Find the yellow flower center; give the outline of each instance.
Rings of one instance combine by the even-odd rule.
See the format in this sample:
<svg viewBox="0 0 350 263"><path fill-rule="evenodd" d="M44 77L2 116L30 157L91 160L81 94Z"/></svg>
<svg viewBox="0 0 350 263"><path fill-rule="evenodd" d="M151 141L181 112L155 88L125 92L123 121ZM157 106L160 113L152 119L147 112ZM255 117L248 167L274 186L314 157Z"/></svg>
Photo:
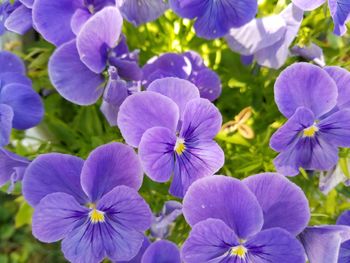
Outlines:
<svg viewBox="0 0 350 263"><path fill-rule="evenodd" d="M178 138L176 142L175 149L174 149L177 154L179 155L183 154L186 149L186 147L184 139L180 138Z"/></svg>
<svg viewBox="0 0 350 263"><path fill-rule="evenodd" d="M90 219L93 224L98 223L103 223L105 220L104 212L98 210L94 208L90 211L89 215Z"/></svg>
<svg viewBox="0 0 350 263"><path fill-rule="evenodd" d="M315 135L319 130L317 126L313 125L303 130L303 137L314 137Z"/></svg>
<svg viewBox="0 0 350 263"><path fill-rule="evenodd" d="M238 245L238 246L233 247L230 252L231 257L232 256L236 256L242 259L244 259L247 253L247 249L242 245Z"/></svg>

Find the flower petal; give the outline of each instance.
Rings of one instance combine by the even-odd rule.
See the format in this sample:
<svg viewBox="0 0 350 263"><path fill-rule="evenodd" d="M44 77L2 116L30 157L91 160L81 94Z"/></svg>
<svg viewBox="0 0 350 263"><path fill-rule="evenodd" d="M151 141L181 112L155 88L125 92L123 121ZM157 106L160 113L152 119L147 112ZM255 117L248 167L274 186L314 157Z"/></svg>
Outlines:
<svg viewBox="0 0 350 263"><path fill-rule="evenodd" d="M74 103L81 105L89 105L95 103L102 94L103 90L102 85L104 81L102 76L91 71L81 62L76 46L76 40L71 41L66 43L59 47L50 58L48 67L50 79L54 86L60 94L62 96L66 99Z"/></svg>
<svg viewBox="0 0 350 263"><path fill-rule="evenodd" d="M319 117L331 110L336 104L338 93L336 84L333 80L327 73L317 66L305 63L296 63L284 70L277 79L275 85L275 100L281 113L288 118L292 116L298 107L305 107L310 109L314 113L316 117Z"/></svg>
<svg viewBox="0 0 350 263"><path fill-rule="evenodd" d="M172 10L180 16L184 18L194 19L194 18L199 16L205 12L206 8L208 8L208 4L207 1L197 0L169 0L169 3Z"/></svg>
<svg viewBox="0 0 350 263"><path fill-rule="evenodd" d="M196 72L190 76L190 81L196 85L199 90L200 94L200 97L203 98L213 101L217 99L221 94L222 89L221 85L221 81L218 75L213 71L207 68L205 68L201 70L197 72Z"/></svg>
<svg viewBox="0 0 350 263"><path fill-rule="evenodd" d="M139 156L144 170L147 175L153 180L157 182L165 182L169 180L172 175L174 171L174 166L175 162L174 157L174 150L176 142L176 137L174 132L166 128L162 127L155 127L147 130L142 137L139 147Z"/></svg>
<svg viewBox="0 0 350 263"><path fill-rule="evenodd" d="M176 104L170 99L158 93L148 91L136 93L128 97L121 106L118 117L118 126L126 142L133 147L138 147L138 146L145 131L154 127L164 127L169 129L175 133L179 118L179 110Z"/></svg>
<svg viewBox="0 0 350 263"><path fill-rule="evenodd" d="M97 13L87 21L81 29L77 37L77 48L82 62L92 71L96 73L101 73L107 65L108 49L115 47L118 43L122 28L123 20L119 10L117 7L108 6Z"/></svg>
<svg viewBox="0 0 350 263"><path fill-rule="evenodd" d="M159 93L173 100L177 105L179 109L180 113L180 119L182 120L185 109L188 102L194 99L200 98L199 90L195 85L190 82L186 80L170 77L154 80L148 87L147 90Z"/></svg>
<svg viewBox="0 0 350 263"><path fill-rule="evenodd" d="M178 247L173 243L169 241L165 240L159 240L149 246L145 252L142 258L142 263L155 263L153 262L162 263L181 263L180 254Z"/></svg>
<svg viewBox="0 0 350 263"><path fill-rule="evenodd" d="M0 104L0 147L5 146L10 143L9 142L10 136L12 128L12 123L14 115L14 113L11 107L7 105L3 104Z"/></svg>
<svg viewBox="0 0 350 263"><path fill-rule="evenodd" d="M24 169L28 166L29 162L28 160L17 155L11 152L10 152L3 148L0 148L0 187L2 186L10 180L12 175L16 172L16 169L21 168L19 169L24 168Z"/></svg>
<svg viewBox="0 0 350 263"><path fill-rule="evenodd" d="M83 0L62 0L58 1L42 0L35 0L33 7L33 22L36 29L47 41L52 43L57 46L59 46L66 42L72 40L75 36L71 28L71 20L75 11L80 7L83 7Z"/></svg>
<svg viewBox="0 0 350 263"><path fill-rule="evenodd" d="M335 263L339 262L338 260L340 247L342 243L350 239L350 227L346 226L339 226L332 225L328 226L324 226L308 227L304 231L299 237L304 247L310 263Z"/></svg>
<svg viewBox="0 0 350 263"><path fill-rule="evenodd" d="M250 191L248 187L238 180L233 178L222 176L214 176L201 179L192 184L185 196L183 202L183 211L186 221L192 226L199 222L209 218L215 218L223 221L236 233L239 238L244 239L260 231L263 225L263 213L259 204L254 194Z"/></svg>
<svg viewBox="0 0 350 263"><path fill-rule="evenodd" d="M291 234L296 235L303 231L308 224L310 217L310 213L308 201L303 191L298 186L279 174L275 173L265 173L248 177L243 181L255 195L264 213L264 224L263 229L267 229L277 227L282 228L290 232Z"/></svg>
<svg viewBox="0 0 350 263"><path fill-rule="evenodd" d="M85 221L88 214L88 209L80 205L72 195L58 192L56 193L49 194L43 198L35 208L32 227L33 235L38 239L43 242L49 243L56 242L66 237L74 228L78 224L80 224Z"/></svg>
<svg viewBox="0 0 350 263"><path fill-rule="evenodd" d="M0 54L0 72L3 73L10 73L8 72L14 73L25 74L25 66L22 60L17 56L7 51L1 51Z"/></svg>
<svg viewBox="0 0 350 263"><path fill-rule="evenodd" d="M281 262L286 263L305 263L304 249L298 240L291 234L284 229L276 228L272 228L261 232L247 241L245 245L248 250L248 256L251 262L258 263L272 262L277 263Z"/></svg>
<svg viewBox="0 0 350 263"><path fill-rule="evenodd" d="M300 8L305 11L311 11L319 7L323 4L324 4L326 0L315 0L311 1L307 0L292 0L293 4L294 4Z"/></svg>
<svg viewBox="0 0 350 263"><path fill-rule="evenodd" d="M237 236L231 228L226 225L223 221L217 219L213 219L209 218L194 225L187 240L185 242L182 249L182 254L183 260L187 263L194 263L201 262L206 263L213 262L217 263L222 262L231 262L227 259L227 255L232 247L239 245L239 240Z"/></svg>
<svg viewBox="0 0 350 263"><path fill-rule="evenodd" d="M322 48L313 43L311 43L311 44L307 46L302 46L296 45L290 49L293 55L299 56L307 60L313 61L316 64L322 67L324 67L326 65L324 56Z"/></svg>
<svg viewBox="0 0 350 263"><path fill-rule="evenodd" d="M347 30L346 24L350 19L350 4L348 1L340 0L329 0L328 2L329 4L330 12L334 22L334 34L341 36L345 34Z"/></svg>
<svg viewBox="0 0 350 263"><path fill-rule="evenodd" d="M81 204L85 204L89 201L82 188L81 189L80 178L81 171L84 161L80 158L69 155L54 153L39 155L28 167L23 180L23 194L26 200L33 206L37 205L43 197L49 194L59 192L66 193L72 196Z"/></svg>
<svg viewBox="0 0 350 263"><path fill-rule="evenodd" d="M77 9L76 9L70 21L71 29L75 35L78 35L82 27L88 20L92 15L87 9L79 8Z"/></svg>
<svg viewBox="0 0 350 263"><path fill-rule="evenodd" d="M180 133L180 137L186 140L200 140L213 139L221 129L222 122L222 118L221 114L217 108L209 101L205 99L194 99L187 103L183 115L183 122L182 127Z"/></svg>
<svg viewBox="0 0 350 263"><path fill-rule="evenodd" d="M26 33L32 26L32 10L27 7L23 5L21 5L12 12L8 17L5 22L5 26L8 30L22 35Z"/></svg>
<svg viewBox="0 0 350 263"><path fill-rule="evenodd" d="M141 187L143 178L143 174L140 162L137 155L131 147L120 143L111 143L101 146L92 151L82 167L81 184L85 192L89 197L91 202L95 202L107 193L117 186L124 185L138 190Z"/></svg>
<svg viewBox="0 0 350 263"><path fill-rule="evenodd" d="M0 93L2 88L3 87L7 85L7 84L16 83L21 84L27 86L32 86L32 83L30 79L29 78L18 73L12 72L8 72L6 73L1 73L0 76Z"/></svg>

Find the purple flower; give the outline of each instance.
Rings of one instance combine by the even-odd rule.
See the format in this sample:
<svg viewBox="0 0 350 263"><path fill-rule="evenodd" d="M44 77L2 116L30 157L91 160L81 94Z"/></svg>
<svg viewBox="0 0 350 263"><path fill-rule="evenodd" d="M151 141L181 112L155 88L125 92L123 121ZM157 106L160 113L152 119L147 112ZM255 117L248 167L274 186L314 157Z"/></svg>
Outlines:
<svg viewBox="0 0 350 263"><path fill-rule="evenodd" d="M117 0L117 3L119 6L124 18L136 26L155 20L163 14L169 7L168 3L163 0Z"/></svg>
<svg viewBox="0 0 350 263"><path fill-rule="evenodd" d="M329 0L328 3L331 15L333 19L334 23L334 34L341 36L345 34L347 30L346 25L346 24L350 19L350 4L348 0ZM326 2L326 0L315 0L311 1L307 0L292 0L292 2L300 8L306 11L310 11L315 9L317 8Z"/></svg>
<svg viewBox="0 0 350 263"><path fill-rule="evenodd" d="M9 181L11 182L8 192L12 192L15 183L22 180L25 171L30 162L26 159L8 151L5 149L0 147L0 188L4 185Z"/></svg>
<svg viewBox="0 0 350 263"><path fill-rule="evenodd" d="M150 231L151 235L155 238L166 239L169 235L172 223L181 215L182 215L182 204L176 201L167 201L164 205L162 211L157 215L153 217L153 222L151 226Z"/></svg>
<svg viewBox="0 0 350 263"><path fill-rule="evenodd" d="M324 70L316 66L305 63L296 63L283 71L275 83L275 100L280 111L288 120L272 137L270 143L271 148L280 153L274 161L277 171L286 175L293 176L299 174L299 167L309 170L330 170L338 162L338 147L350 147L350 127L349 94L348 84L350 80L350 73L343 69L336 67L326 67Z"/></svg>
<svg viewBox="0 0 350 263"><path fill-rule="evenodd" d="M308 46L303 46L305 47L299 46L297 45L292 48L291 49L291 53L294 55L302 57L307 60L313 61L316 64L322 67L326 66L323 51L320 47L313 43L312 43Z"/></svg>
<svg viewBox="0 0 350 263"><path fill-rule="evenodd" d="M28 167L23 180L23 194L26 199L35 209L32 228L34 236L41 241L49 243L62 240L62 250L66 258L72 262L100 262L106 257L116 261L127 261L136 256L144 241L144 236L143 232L151 226L151 211L147 204L136 191L141 187L143 176L142 170L137 156L131 147L118 143L112 143L99 147L90 153L86 161L74 156L55 153L40 155Z"/></svg>
<svg viewBox="0 0 350 263"><path fill-rule="evenodd" d="M302 190L283 176L278 174L268 173L249 177L242 181L230 177L220 176L214 176L201 179L192 184L184 197L183 206L183 212L186 220L192 228L191 232L182 249L182 257L185 263L194 263L225 262L229 263L242 262L248 262L261 263L266 262L305 263L304 250L295 236L301 232L306 226L310 217L308 202Z"/></svg>
<svg viewBox="0 0 350 263"><path fill-rule="evenodd" d="M43 110L43 106L40 97L32 88L31 80L24 76L25 72L25 67L23 62L18 57L11 53L3 50L0 54L0 146L6 146L9 142L9 138L12 128L23 130L36 126L42 119L44 111Z"/></svg>
<svg viewBox="0 0 350 263"><path fill-rule="evenodd" d="M344 241L350 240L350 227L346 226L334 225L328 225L324 226L320 226L308 227L300 234L299 238L303 245L309 261L307 262L314 263L345 263L349 262L349 258L346 260L341 260L342 256L342 252L341 245Z"/></svg>
<svg viewBox="0 0 350 263"><path fill-rule="evenodd" d="M32 26L32 9L33 1L27 0L16 0L12 3L8 0L4 0L0 5L0 35L4 33L6 29L19 34L23 34L27 32Z"/></svg>
<svg viewBox="0 0 350 263"><path fill-rule="evenodd" d="M154 262L161 263L181 263L180 253L178 247L173 243L169 241L163 240L159 240L161 241L157 241L149 246L144 253L142 259L140 263L156 263Z"/></svg>
<svg viewBox="0 0 350 263"><path fill-rule="evenodd" d="M346 186L350 186L350 178L347 177L344 173L340 164L338 163L337 165L330 170L326 172L322 172L320 173L319 184L319 188L321 192L325 195L328 195L338 184L342 183ZM350 165L349 160L347 160L347 165Z"/></svg>
<svg viewBox="0 0 350 263"><path fill-rule="evenodd" d="M169 1L171 9L181 17L191 19L196 19L194 27L198 36L208 39L214 39L220 37L222 37L228 33L230 29L240 27L252 20L255 16L257 12L257 0L209 0L205 1L201 0L171 0Z"/></svg>
<svg viewBox="0 0 350 263"><path fill-rule="evenodd" d="M74 103L81 105L89 105L95 103L104 92L105 80L102 74L108 66L112 66L116 68L117 72L111 78L116 79L116 74L121 78L129 81L134 80L140 80L142 72L138 65L138 52L129 52L125 37L121 34L122 22L122 18L119 11L116 7L107 7L97 13L86 22L78 35L76 40L72 40L60 46L54 53L50 59L49 64L49 74L51 81L59 93L66 99Z"/></svg>
<svg viewBox="0 0 350 263"><path fill-rule="evenodd" d="M114 263L141 263L141 260L143 255L146 250L150 245L151 244L147 237L144 237L144 242L143 240L142 246L136 256L130 260L126 261L120 261Z"/></svg>
<svg viewBox="0 0 350 263"><path fill-rule="evenodd" d="M129 145L139 148L139 154L145 173L153 180L159 182L166 182L174 175L170 189L170 193L178 197L182 197L191 183L202 177L212 175L222 167L224 162L224 152L213 139L221 128L222 120L220 113L216 107L206 99L200 99L197 87L188 81L176 78L164 78L155 81L148 87L147 91L138 93L128 97L121 106L118 117L118 125L124 138Z"/></svg>
<svg viewBox="0 0 350 263"><path fill-rule="evenodd" d="M199 54L193 51L190 51L182 54L166 53L158 57L151 58L143 68L143 83L147 88L151 82L157 79L168 77L176 77L188 80L197 86L200 92L200 96L209 100L212 101L216 100L221 94L221 82L219 76L213 71L207 67L205 65L203 60Z"/></svg>
<svg viewBox="0 0 350 263"><path fill-rule="evenodd" d="M341 245L339 254L338 263L348 263L350 260L350 238L348 237L346 242L342 243ZM345 212L341 214L337 221L337 225L348 226L349 228L350 224L350 211L345 211Z"/></svg>
<svg viewBox="0 0 350 263"><path fill-rule="evenodd" d="M278 69L284 64L289 54L289 47L294 40L299 30L303 17L303 11L291 3L287 8L277 15L256 19L245 25L243 27L231 29L229 33L226 37L227 42L232 50L242 55L250 57L253 56L258 64L266 67Z"/></svg>

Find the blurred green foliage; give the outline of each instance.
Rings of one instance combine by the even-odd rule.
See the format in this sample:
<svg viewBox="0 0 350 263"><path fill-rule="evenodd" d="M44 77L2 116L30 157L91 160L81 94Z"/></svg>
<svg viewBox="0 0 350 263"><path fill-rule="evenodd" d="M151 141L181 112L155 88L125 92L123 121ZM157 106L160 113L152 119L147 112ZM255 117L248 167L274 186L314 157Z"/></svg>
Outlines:
<svg viewBox="0 0 350 263"><path fill-rule="evenodd" d="M241 64L239 55L231 52L224 40L207 41L196 37L192 26L194 22L179 18L169 10L163 17L156 21L136 28L126 22L123 28L131 50L140 49L141 65L152 57L167 52L182 52L193 49L202 55L207 65L216 71L221 77L223 89L221 98L215 103L222 113L224 122L232 120L244 108L250 106L253 110L253 115L247 123L254 130L255 138L248 140L238 133L228 136L222 133L216 138L225 151L226 163L219 173L234 177L241 178L261 172L274 171L272 161L276 154L269 147L270 136L285 120L278 110L274 102L273 87L276 78L282 70L271 70L254 65L247 67ZM37 129L45 139L35 138L29 133L14 131L12 135L12 144L7 148L31 159L42 153L55 152L67 153L86 158L90 151L100 145L113 141L123 141L118 129L109 126L99 110L99 105L80 107L66 101L55 92L48 79L47 64L54 47L42 40L26 42L20 51L14 51L25 60L28 66L28 74L32 79L36 90L43 94L46 112L44 121ZM10 263L65 262L60 250L60 244L42 244L32 236L30 226L32 210L20 195L20 184L12 195L6 194L7 186L0 191L0 263ZM322 7L313 12L306 13L304 22L295 43L302 44L314 42L323 48L328 65L336 65L350 69L349 34L341 38L332 35L333 25L327 9ZM339 214L350 207L348 200L350 190L341 185L325 196L318 190L318 175L303 174L291 179L304 190L309 200L312 217L310 224L325 224L334 223ZM157 184L145 177L141 193L155 212L160 211L164 201L174 199L167 192L169 184ZM259 0L259 17L280 12L290 1L284 0ZM180 244L184 241L190 229L181 217L176 223L170 239ZM285 67L300 59L290 58ZM348 151L342 151L343 162L348 156Z"/></svg>

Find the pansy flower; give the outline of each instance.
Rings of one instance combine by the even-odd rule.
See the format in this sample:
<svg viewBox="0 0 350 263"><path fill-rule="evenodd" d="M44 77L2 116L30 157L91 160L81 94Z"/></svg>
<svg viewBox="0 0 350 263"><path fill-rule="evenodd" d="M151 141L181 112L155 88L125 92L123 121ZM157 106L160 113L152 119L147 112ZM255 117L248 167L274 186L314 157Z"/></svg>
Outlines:
<svg viewBox="0 0 350 263"><path fill-rule="evenodd" d="M15 0L12 4L12 2L8 0L4 0L0 5L0 35L4 33L6 29L19 34L23 34L27 32L32 26L32 10L31 10L34 0Z"/></svg>
<svg viewBox="0 0 350 263"><path fill-rule="evenodd" d="M259 65L277 69L283 66L289 55L289 48L298 33L303 17L303 11L292 4L289 4L280 14L252 20L251 22L239 28L233 28L226 37L229 47L234 51L244 56L245 61L252 60L256 60Z"/></svg>
<svg viewBox="0 0 350 263"><path fill-rule="evenodd" d="M303 63L297 63L284 70L278 78L275 84L275 100L280 111L288 120L272 137L270 143L271 148L280 153L274 161L275 166L278 172L286 175L293 176L298 174L300 166L307 170L330 170L338 162L338 147L350 147L350 127L349 92L348 85L350 78L350 73L343 69L336 67L326 67L325 70L314 65Z"/></svg>
<svg viewBox="0 0 350 263"><path fill-rule="evenodd" d="M267 173L249 177L242 181L230 177L220 176L215 176L203 178L193 183L185 195L183 203L183 212L186 220L192 228L191 232L182 249L182 258L185 263L202 263L221 262L234 263L238 262L255 263L263 263L267 262L276 263L305 263L304 249L295 236L301 232L306 226L310 217L308 202L302 190L280 174Z"/></svg>
<svg viewBox="0 0 350 263"><path fill-rule="evenodd" d="M103 94L105 85L104 72L108 67L115 67L116 71L112 77L115 79L116 75L124 80L140 80L142 72L138 65L138 52L129 52L125 37L121 35L122 19L120 12L116 7L107 7L97 13L86 22L76 38L62 45L56 49L49 62L49 75L52 83L59 93L66 99L74 103L81 105L89 105L95 103L98 99Z"/></svg>
<svg viewBox="0 0 350 263"><path fill-rule="evenodd" d="M26 159L11 152L5 149L0 147L0 187L1 187L10 181L10 186L8 190L8 192L12 192L15 183L22 180L26 169L30 162Z"/></svg>
<svg viewBox="0 0 350 263"><path fill-rule="evenodd" d="M303 245L308 258L308 262L313 263L345 263L349 262L350 257L343 252L345 252L343 249L349 248L350 232L350 226L334 225L327 225L323 226L318 226L308 227L298 236ZM347 260L343 257L347 257Z"/></svg>
<svg viewBox="0 0 350 263"><path fill-rule="evenodd" d="M154 80L167 77L176 77L190 81L198 87L201 97L213 101L219 97L221 93L221 82L219 76L212 70L205 66L204 62L200 55L192 50L181 54L171 53L165 53L158 57L151 58L143 68L143 80L142 84L147 88Z"/></svg>
<svg viewBox="0 0 350 263"><path fill-rule="evenodd" d="M346 25L346 24L350 19L350 2L346 0L328 0L328 3L331 15L333 19L334 25L334 34L341 36L345 34L347 30ZM306 0L292 0L292 2L300 8L306 11L310 11L315 9L319 7L327 1L325 0L312 0L314 1Z"/></svg>
<svg viewBox="0 0 350 263"><path fill-rule="evenodd" d="M197 35L207 39L213 39L222 37L228 33L231 28L237 28L242 26L252 20L255 16L257 12L257 0L209 0L205 1L199 0L171 0L169 1L171 9L181 17L191 19L196 19L194 26Z"/></svg>
<svg viewBox="0 0 350 263"><path fill-rule="evenodd" d="M350 260L350 238L347 238L347 241L342 243L340 249L339 253L338 262L336 263L348 263ZM350 227L350 211L344 211L339 217L336 223L338 225Z"/></svg>
<svg viewBox="0 0 350 263"><path fill-rule="evenodd" d="M33 90L31 81L25 76L25 67L23 62L18 57L11 53L3 50L0 54L0 146L6 146L9 142L9 138L12 128L23 130L36 126L42 119L44 111L40 96Z"/></svg>
<svg viewBox="0 0 350 263"><path fill-rule="evenodd" d="M114 261L127 261L136 256L144 241L144 232L151 226L151 211L147 204L137 192L142 183L143 174L138 157L131 147L118 143L111 143L99 147L90 153L86 161L74 156L56 153L45 154L38 157L30 164L26 171L23 182L23 195L30 205L34 206L34 211L32 227L33 235L42 242L52 243L62 240L62 250L66 258L72 262L100 262L107 257Z"/></svg>
<svg viewBox="0 0 350 263"><path fill-rule="evenodd" d="M118 117L118 126L124 138L129 145L139 148L139 154L145 173L153 180L159 182L167 182L174 174L170 190L171 195L182 197L191 183L202 177L212 175L220 169L224 162L224 152L213 139L221 128L222 118L220 112L210 101L200 98L198 88L188 81L176 78L164 78L155 81L148 87L147 91L137 93L127 98L121 106Z"/></svg>

